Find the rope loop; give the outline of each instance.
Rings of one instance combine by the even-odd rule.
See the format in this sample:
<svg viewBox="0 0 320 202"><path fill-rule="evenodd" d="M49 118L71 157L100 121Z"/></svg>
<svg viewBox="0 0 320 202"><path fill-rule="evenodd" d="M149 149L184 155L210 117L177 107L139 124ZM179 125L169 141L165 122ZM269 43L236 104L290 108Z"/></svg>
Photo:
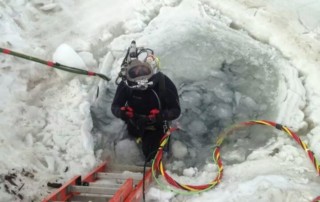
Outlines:
<svg viewBox="0 0 320 202"><path fill-rule="evenodd" d="M153 161L152 166L152 173L154 178L159 186L164 189L169 190L178 194L184 194L188 195L195 194L206 191L213 188L219 184L222 180L224 167L221 158L220 148L225 138L230 135L234 131L246 127L258 124L258 125L262 125L274 127L275 129L280 130L286 133L293 138L295 142L299 144L304 151L306 152L308 157L315 168L316 172L320 175L320 165L313 152L308 148L307 144L302 141L301 140L298 135L285 126L271 121L263 120L253 120L251 121L238 123L228 128L224 131L218 136L214 145L213 150L212 156L214 161L217 166L218 170L216 176L212 181L202 185L196 185L184 184L180 183L174 179L167 173L162 161L163 153L162 148L166 145L171 134L177 128L170 128L161 140L159 149ZM163 177L171 186L168 186L164 184L157 179L157 172L161 174ZM316 198L311 202L320 201L320 196Z"/></svg>

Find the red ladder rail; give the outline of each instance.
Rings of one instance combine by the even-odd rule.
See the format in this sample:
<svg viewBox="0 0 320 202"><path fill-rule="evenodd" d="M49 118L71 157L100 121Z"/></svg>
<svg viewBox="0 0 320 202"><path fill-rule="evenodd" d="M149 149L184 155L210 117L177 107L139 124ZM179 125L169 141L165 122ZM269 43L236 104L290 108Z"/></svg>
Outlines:
<svg viewBox="0 0 320 202"><path fill-rule="evenodd" d="M312 202L319 202L320 200L320 196L319 196L315 198Z"/></svg>
<svg viewBox="0 0 320 202"><path fill-rule="evenodd" d="M136 187L130 194L126 199L125 202L140 202L142 198L143 190L143 184L144 182L145 184L145 188L147 188L151 185L152 181L152 169L150 168L145 174L145 178L143 183L143 180L143 179L140 181Z"/></svg>
<svg viewBox="0 0 320 202"><path fill-rule="evenodd" d="M73 185L77 185L81 184L81 176L76 176L67 182L62 186L58 189L49 195L49 196L42 200L42 202L63 201L66 201L72 198L75 193L69 192L69 187Z"/></svg>
<svg viewBox="0 0 320 202"><path fill-rule="evenodd" d="M133 189L133 180L129 178L129 179L126 180L126 181L119 189L109 201L110 202L123 202L128 196L132 191Z"/></svg>
<svg viewBox="0 0 320 202"><path fill-rule="evenodd" d="M84 183L88 182L87 183L96 181L97 179L97 174L98 172L102 172L106 171L107 167L107 162L104 162L102 163L93 170L90 172L85 176L84 176L83 181Z"/></svg>
<svg viewBox="0 0 320 202"><path fill-rule="evenodd" d="M135 166L125 166L124 169L130 171L131 169L133 173L126 177L120 173L107 172L107 162L103 162L83 177L83 180L81 180L81 176L77 176L66 182L63 186L52 193L49 196L42 200L42 202L52 202L59 201L64 202L73 200L82 201L89 201L86 199L102 201L119 202L140 202L142 198L143 187L143 183L145 183L146 190L149 187L152 181L152 170L150 169L146 172L144 182L141 176L142 168ZM107 184L109 179L112 180L116 180L116 184ZM115 167L115 171L119 171L122 169L119 167ZM120 185L118 181L120 181Z"/></svg>

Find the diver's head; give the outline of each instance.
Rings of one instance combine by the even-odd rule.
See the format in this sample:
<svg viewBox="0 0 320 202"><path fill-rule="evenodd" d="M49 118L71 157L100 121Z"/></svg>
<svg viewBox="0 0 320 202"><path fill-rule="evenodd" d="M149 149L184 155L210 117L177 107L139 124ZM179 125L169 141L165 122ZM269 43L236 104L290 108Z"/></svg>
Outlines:
<svg viewBox="0 0 320 202"><path fill-rule="evenodd" d="M125 81L127 85L131 88L139 90L145 90L149 87L153 85L154 85L153 77L152 76L159 71L159 60L154 54L153 50L146 48L137 48L135 43L134 40L128 50L127 59L126 57L125 74Z"/></svg>

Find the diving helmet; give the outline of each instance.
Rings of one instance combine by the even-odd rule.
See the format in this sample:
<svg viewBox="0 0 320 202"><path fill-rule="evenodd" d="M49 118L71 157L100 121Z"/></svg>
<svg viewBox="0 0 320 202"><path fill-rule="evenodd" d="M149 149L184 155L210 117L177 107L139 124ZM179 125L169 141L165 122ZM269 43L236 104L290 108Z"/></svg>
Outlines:
<svg viewBox="0 0 320 202"><path fill-rule="evenodd" d="M154 54L153 50L146 48L140 48L136 47L135 41L132 41L131 45L128 50L125 60L123 63L123 67L124 73L123 78L128 87L139 90L145 90L150 86L154 85L154 81L152 81L152 76L159 71L159 60Z"/></svg>

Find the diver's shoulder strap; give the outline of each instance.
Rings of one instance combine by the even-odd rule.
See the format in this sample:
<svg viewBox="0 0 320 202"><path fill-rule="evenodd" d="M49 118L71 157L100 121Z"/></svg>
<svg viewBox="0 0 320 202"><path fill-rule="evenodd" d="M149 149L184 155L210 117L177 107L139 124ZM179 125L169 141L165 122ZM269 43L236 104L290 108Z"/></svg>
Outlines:
<svg viewBox="0 0 320 202"><path fill-rule="evenodd" d="M165 100L166 91L165 82L165 75L161 72L159 72L160 79L159 80L159 97L162 102Z"/></svg>

